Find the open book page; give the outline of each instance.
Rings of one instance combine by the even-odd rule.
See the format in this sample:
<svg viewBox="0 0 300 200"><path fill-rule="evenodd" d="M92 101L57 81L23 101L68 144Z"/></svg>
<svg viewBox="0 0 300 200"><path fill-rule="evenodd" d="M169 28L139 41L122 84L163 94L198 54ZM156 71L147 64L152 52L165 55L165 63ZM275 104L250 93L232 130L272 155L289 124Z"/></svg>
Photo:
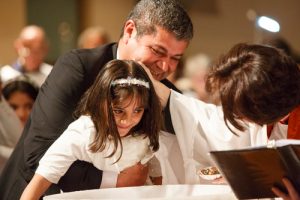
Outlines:
<svg viewBox="0 0 300 200"><path fill-rule="evenodd" d="M275 146L278 147L279 147L291 144L294 145L300 145L300 140L288 139L282 139L278 140L274 141L275 140L269 141L272 142L272 141L275 142Z"/></svg>
<svg viewBox="0 0 300 200"><path fill-rule="evenodd" d="M288 145L300 145L300 140L288 139L282 139L278 140L269 140L267 144L265 145L249 146L243 148L228 150L231 151L235 151L248 150L252 150L264 148L271 148L280 147ZM227 151L226 149L225 151Z"/></svg>

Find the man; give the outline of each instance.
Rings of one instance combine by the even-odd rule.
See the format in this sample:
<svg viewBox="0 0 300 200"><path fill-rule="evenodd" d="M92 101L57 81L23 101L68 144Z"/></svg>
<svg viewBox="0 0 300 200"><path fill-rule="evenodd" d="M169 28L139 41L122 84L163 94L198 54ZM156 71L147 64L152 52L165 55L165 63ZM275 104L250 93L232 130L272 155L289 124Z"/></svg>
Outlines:
<svg viewBox="0 0 300 200"><path fill-rule="evenodd" d="M132 59L143 62L150 70L153 75L157 80L161 80L168 85L172 85L165 78L176 69L178 63L193 36L193 26L189 17L183 8L179 5L177 1L169 0L141 0L135 7L130 14L127 19L122 30L122 34L118 44L110 44L94 49L88 49L74 50L58 59L57 63L41 89L32 111L31 117L27 124L20 140L8 163L0 180L0 199L19 199L22 192L32 177L40 159L48 148L60 135L74 119L72 116L74 110L79 100L82 95L92 83L100 69L109 61L116 58L121 59ZM86 189L91 189L108 186L118 186L143 185L146 178L145 172L147 168L139 164L120 173L115 180L107 181L111 177L105 172L102 178L102 172L98 170L90 164L78 161L71 166L69 170L59 183L59 188L68 191Z"/></svg>
<svg viewBox="0 0 300 200"><path fill-rule="evenodd" d="M8 65L2 67L1 72L1 77L3 82L4 82L21 74L25 74L29 77L40 87L47 77L51 70L52 66L43 62L48 52L48 44L46 40L46 36L44 30L40 27L35 25L31 25L23 28L19 36L14 43L14 47L18 55L17 61L10 66Z"/></svg>

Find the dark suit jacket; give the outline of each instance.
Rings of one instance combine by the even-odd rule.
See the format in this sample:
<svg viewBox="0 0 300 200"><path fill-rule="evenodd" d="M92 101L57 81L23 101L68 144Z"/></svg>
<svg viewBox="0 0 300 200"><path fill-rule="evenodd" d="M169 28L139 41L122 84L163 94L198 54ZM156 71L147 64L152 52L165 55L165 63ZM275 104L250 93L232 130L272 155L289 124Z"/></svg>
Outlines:
<svg viewBox="0 0 300 200"><path fill-rule="evenodd" d="M80 98L83 94L92 84L101 68L109 61L116 58L117 44L110 44L94 49L80 49L74 50L60 57L56 63L52 71L45 82L42 86L33 108L30 118L26 125L21 138L7 164L0 178L0 199L19 199L25 187L32 177L39 161L49 147L63 132L71 122L75 120L73 114L75 108ZM99 188L102 177L102 171L97 170L92 164L76 160L65 175L61 179L58 185L63 191L70 191ZM57 193L58 189L57 185L53 185L46 194ZM170 87L174 87L169 81L163 80ZM166 116L170 117L168 110ZM170 118L165 121L170 121Z"/></svg>

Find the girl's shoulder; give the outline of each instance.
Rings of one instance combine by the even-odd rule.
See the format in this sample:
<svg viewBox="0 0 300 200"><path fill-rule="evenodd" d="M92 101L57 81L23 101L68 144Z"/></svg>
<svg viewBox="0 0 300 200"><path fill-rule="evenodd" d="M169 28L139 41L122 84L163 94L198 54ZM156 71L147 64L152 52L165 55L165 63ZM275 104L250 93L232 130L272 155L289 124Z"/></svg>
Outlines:
<svg viewBox="0 0 300 200"><path fill-rule="evenodd" d="M77 129L81 130L94 129L95 127L92 120L90 116L86 115L83 115L81 116L76 120L69 125L68 129Z"/></svg>

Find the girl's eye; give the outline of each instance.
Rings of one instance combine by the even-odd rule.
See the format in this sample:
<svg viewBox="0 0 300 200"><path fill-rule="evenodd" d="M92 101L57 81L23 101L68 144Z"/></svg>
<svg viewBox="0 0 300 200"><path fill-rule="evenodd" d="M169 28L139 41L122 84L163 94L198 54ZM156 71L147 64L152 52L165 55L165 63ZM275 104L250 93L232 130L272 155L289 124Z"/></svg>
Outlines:
<svg viewBox="0 0 300 200"><path fill-rule="evenodd" d="M140 113L144 111L144 109L142 108L138 109L137 110L136 108L135 113Z"/></svg>
<svg viewBox="0 0 300 200"><path fill-rule="evenodd" d="M116 114L121 114L123 111L119 109L115 109L112 111Z"/></svg>

